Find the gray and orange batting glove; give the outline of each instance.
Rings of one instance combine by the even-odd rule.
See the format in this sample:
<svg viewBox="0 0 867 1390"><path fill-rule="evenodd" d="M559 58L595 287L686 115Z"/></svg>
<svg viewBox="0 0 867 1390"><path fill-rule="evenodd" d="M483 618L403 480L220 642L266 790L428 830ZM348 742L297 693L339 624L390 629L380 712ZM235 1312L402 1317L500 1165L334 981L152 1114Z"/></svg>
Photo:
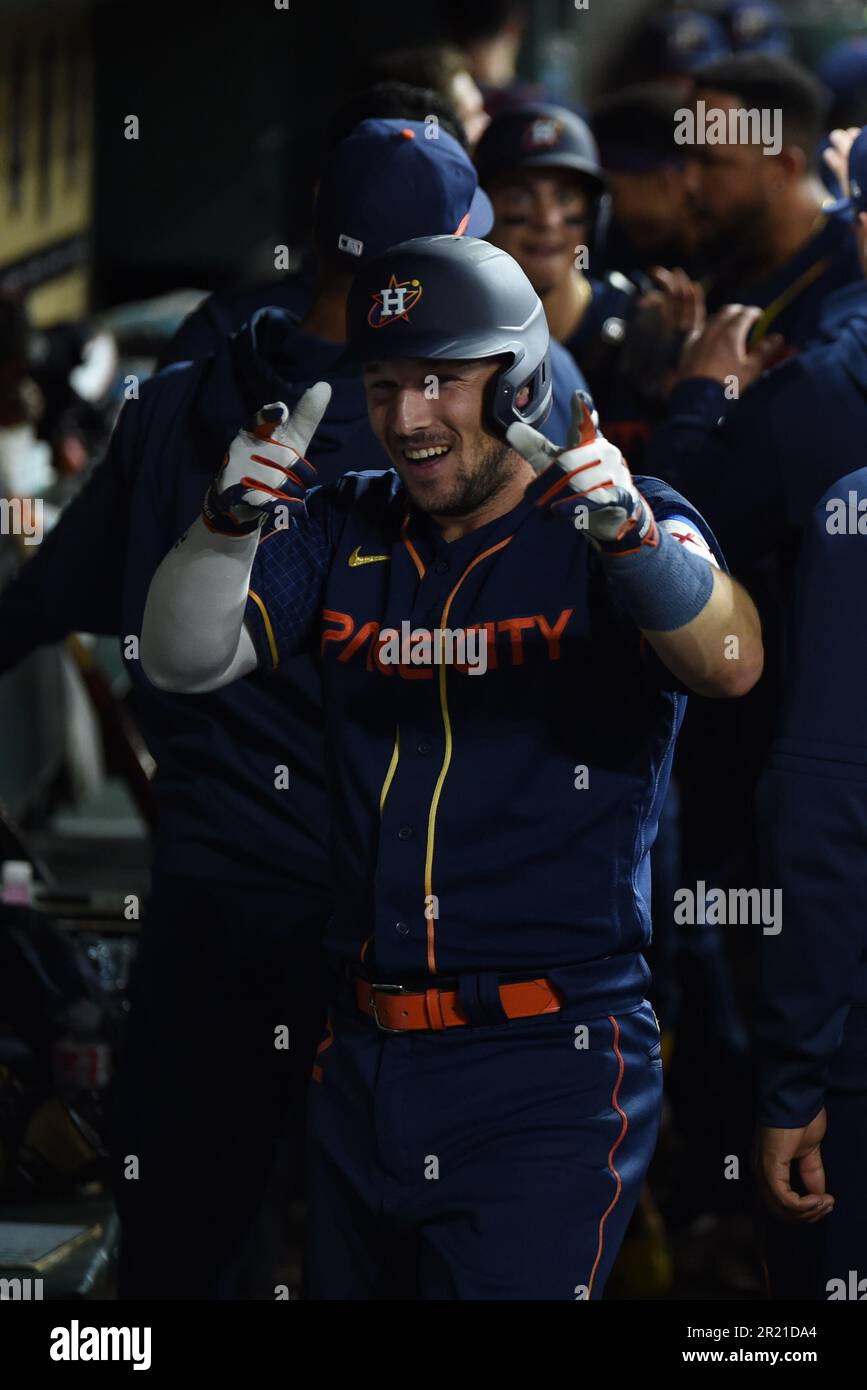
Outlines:
<svg viewBox="0 0 867 1390"><path fill-rule="evenodd" d="M304 456L330 402L331 388L326 382L318 382L305 392L291 414L283 402L266 405L257 413L252 427L238 432L225 456L221 470L209 487L203 502L203 520L210 531L229 536L247 535L258 529L265 517L280 507L296 509L302 505L305 491L316 482L316 468Z"/></svg>
<svg viewBox="0 0 867 1390"><path fill-rule="evenodd" d="M538 500L581 515L584 525L576 528L585 530L591 542L604 552L625 554L645 546L655 546L659 540L656 525L650 505L635 486L631 473L619 449L597 431L598 417L592 412L586 394L577 390L572 399L572 419L567 447L562 450L532 427L522 423L513 423L507 431L507 440L513 449L524 457L539 475L550 468L552 477L550 489Z"/></svg>

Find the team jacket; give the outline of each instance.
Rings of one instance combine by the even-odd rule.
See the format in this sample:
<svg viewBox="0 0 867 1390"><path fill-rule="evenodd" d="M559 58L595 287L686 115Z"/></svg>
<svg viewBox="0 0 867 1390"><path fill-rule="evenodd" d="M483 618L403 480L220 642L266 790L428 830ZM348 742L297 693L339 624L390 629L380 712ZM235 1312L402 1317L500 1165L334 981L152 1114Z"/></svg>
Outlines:
<svg viewBox="0 0 867 1390"><path fill-rule="evenodd" d="M597 556L566 515L551 515L540 502L552 478L543 474L510 513L451 543L409 503L395 471L349 475L334 486L312 490L297 519L261 540L251 578L246 618L263 668L277 670L298 651L319 650L322 660L337 905L327 940L337 957L356 960L372 946L378 976L391 980L481 972L577 971L580 979L642 992L647 979L639 951L649 938L649 858L686 696L661 664L642 655L639 631L611 599ZM413 661L411 647L396 651L388 634L417 632L420 653L434 630L485 633L487 671L470 673L470 650L452 649L454 664ZM660 520L678 516L680 539L716 545L700 515L666 485L636 478Z"/></svg>
<svg viewBox="0 0 867 1390"><path fill-rule="evenodd" d="M802 529L820 495L857 455L867 434L867 284L862 280L832 294L823 307L817 342L810 349L774 368L746 391L740 401L727 402L723 386L700 377L683 382L670 396L668 418L656 431L645 460L648 468L688 495L712 524L735 574L774 551L791 528Z"/></svg>
<svg viewBox="0 0 867 1390"><path fill-rule="evenodd" d="M761 939L762 980L757 1029L762 1123L795 1128L814 1119L835 1079L833 1061L851 1005L867 1005L867 722L864 711L865 652L867 644L862 596L867 582L867 468L838 479L814 509L804 538L792 610L792 655L782 724L760 790L759 804L768 866L782 893L781 931Z"/></svg>

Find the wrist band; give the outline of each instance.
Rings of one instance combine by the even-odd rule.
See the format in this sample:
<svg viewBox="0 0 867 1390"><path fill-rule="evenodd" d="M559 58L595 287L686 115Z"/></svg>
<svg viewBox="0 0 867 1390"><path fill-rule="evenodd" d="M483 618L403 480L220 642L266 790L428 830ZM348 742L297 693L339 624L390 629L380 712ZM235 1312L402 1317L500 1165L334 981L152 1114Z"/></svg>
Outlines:
<svg viewBox="0 0 867 1390"><path fill-rule="evenodd" d="M640 629L667 632L685 626L703 610L711 596L714 584L712 565L684 548L661 526L656 545L644 545L624 555L600 550L608 585Z"/></svg>

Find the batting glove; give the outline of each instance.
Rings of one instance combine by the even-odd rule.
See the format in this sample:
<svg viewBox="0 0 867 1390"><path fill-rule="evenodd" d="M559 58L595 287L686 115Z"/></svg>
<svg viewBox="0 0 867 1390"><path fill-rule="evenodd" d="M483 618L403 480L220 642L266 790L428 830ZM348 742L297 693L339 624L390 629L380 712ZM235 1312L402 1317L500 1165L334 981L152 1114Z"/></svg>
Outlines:
<svg viewBox="0 0 867 1390"><path fill-rule="evenodd" d="M602 551L626 554L645 545L656 546L658 534L652 510L635 485L621 451L597 431L598 417L590 409L586 395L578 390L572 400L572 419L567 448L561 449L532 427L517 421L508 428L506 437L511 447L529 462L538 475L551 468L551 486L541 499L552 507L566 507L582 517L589 540Z"/></svg>
<svg viewBox="0 0 867 1390"><path fill-rule="evenodd" d="M306 391L291 414L285 404L280 402L264 406L256 415L252 428L240 430L226 453L221 470L209 487L203 503L203 518L209 530L226 535L247 535L258 529L264 517L281 506L296 509L302 505L306 489L316 482L316 468L304 455L330 401L331 388L326 382L318 382Z"/></svg>

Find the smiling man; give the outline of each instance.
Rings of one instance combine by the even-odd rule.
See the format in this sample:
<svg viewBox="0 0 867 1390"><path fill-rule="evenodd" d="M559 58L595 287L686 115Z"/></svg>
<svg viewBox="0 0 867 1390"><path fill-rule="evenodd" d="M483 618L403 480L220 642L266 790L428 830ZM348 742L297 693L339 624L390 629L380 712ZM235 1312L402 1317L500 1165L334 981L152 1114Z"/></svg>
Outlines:
<svg viewBox="0 0 867 1390"><path fill-rule="evenodd" d="M574 351L574 343L594 297L608 292L606 284L597 279L593 284L584 273L605 185L595 142L587 124L566 108L537 103L505 112L494 119L482 138L475 155L480 182L492 200L495 220L489 239L516 259L542 300L551 335Z"/></svg>
<svg viewBox="0 0 867 1390"><path fill-rule="evenodd" d="M747 691L761 672L762 645L752 601L721 569L713 540L694 508L661 482L632 477L620 453L599 435L579 395L570 445L560 452L540 432L551 406L548 330L539 297L507 254L473 238L428 237L394 246L357 276L348 303L349 351L365 365L369 418L393 466L318 488L304 455L328 400L328 386L315 385L292 413L271 406L271 427L237 436L194 524L161 564L151 586L142 634L142 661L154 684L184 691L208 691L309 648L321 651L329 753L336 906L326 939L335 978L330 1022L313 1071L309 1140L309 1292L314 1299L599 1299L655 1146L661 1094L660 1047L642 951L649 938L649 861L686 687L724 697ZM450 627L487 634L487 668L480 678L461 664L385 662L382 637L408 621L426 643Z"/></svg>
<svg viewBox="0 0 867 1390"><path fill-rule="evenodd" d="M507 356L491 360L437 361L432 375L432 363L417 360L366 364L363 369L371 425L400 475L411 500L419 508L442 519L443 536L449 541L496 515L505 488L514 492L514 453L506 442L478 430L479 403L489 383L508 363ZM524 387L515 395L515 409L526 409L531 388ZM442 406L432 409L427 394L434 380Z"/></svg>
<svg viewBox="0 0 867 1390"><path fill-rule="evenodd" d="M651 281L639 273L632 279L616 270L599 273L602 249L598 228L603 216L606 184L596 143L588 125L572 111L555 105L535 104L498 114L481 139L475 157L481 183L494 208L494 224L487 238L510 254L519 263L542 301L551 336L568 351L586 378L610 437L635 460L658 413L655 374L663 367L672 348L662 323L654 319L636 339L642 294L652 288ZM634 348L650 333L652 346L635 356ZM624 370L631 356L633 364L628 378Z"/></svg>

